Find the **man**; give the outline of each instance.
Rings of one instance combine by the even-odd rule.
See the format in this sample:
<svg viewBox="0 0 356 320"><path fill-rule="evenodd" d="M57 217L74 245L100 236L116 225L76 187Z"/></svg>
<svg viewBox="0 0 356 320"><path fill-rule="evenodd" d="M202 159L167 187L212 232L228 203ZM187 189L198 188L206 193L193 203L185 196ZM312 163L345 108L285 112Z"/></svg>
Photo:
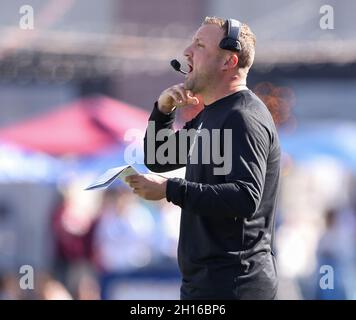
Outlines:
<svg viewBox="0 0 356 320"><path fill-rule="evenodd" d="M182 274L181 299L274 299L277 291L277 279L273 247L274 226L280 170L280 145L273 120L264 103L246 87L246 78L254 59L255 49L255 36L246 24L241 24L236 20L207 17L194 36L191 44L184 51L189 70L184 83L172 86L162 92L150 117L150 124L145 137L145 159L147 167L157 173L186 166L186 179L172 178L168 179L154 174L131 176L127 180L137 195L149 200L165 199L182 208L178 257L179 266ZM157 158L152 162L148 158L152 144L157 151L166 141L151 141L149 132L152 123L156 134L163 129L172 129L176 108L199 103L204 102L204 109L192 120L185 125L184 129L198 129L211 133L218 129L224 134L219 138L223 146L216 147L211 143L213 153L223 151L231 163L225 166L225 174L215 171L217 164L203 162L201 156L196 162L192 161L193 148L202 156L206 143L199 143L199 139L190 139L190 151L185 156L186 164L178 161L164 164ZM181 130L169 135L168 142L184 138ZM182 159L181 144L176 142L177 152L176 158ZM228 132L232 139L229 145ZM231 146L226 150L225 145Z"/></svg>

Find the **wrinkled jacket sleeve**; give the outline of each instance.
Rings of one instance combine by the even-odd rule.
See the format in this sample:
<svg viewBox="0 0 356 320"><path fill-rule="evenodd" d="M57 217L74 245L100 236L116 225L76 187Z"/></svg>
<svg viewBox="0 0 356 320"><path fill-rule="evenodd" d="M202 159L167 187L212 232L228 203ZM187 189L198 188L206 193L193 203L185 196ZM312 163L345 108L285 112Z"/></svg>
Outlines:
<svg viewBox="0 0 356 320"><path fill-rule="evenodd" d="M265 178L270 142L268 131L252 114L238 110L233 110L225 122L224 129L232 129L231 171L225 177L225 183L217 184L213 185L191 182L178 178L172 178L168 180L166 194L167 200L194 214L209 216L218 214L229 217L233 217L252 218L258 207L261 200Z"/></svg>
<svg viewBox="0 0 356 320"><path fill-rule="evenodd" d="M179 150L179 143L182 130L174 131L173 129L173 125L175 118L176 110L169 114L165 114L159 111L157 101L149 118L148 126L144 138L144 162L147 168L156 173L169 171L181 168L186 166L187 156L187 150ZM169 161L168 163L160 163L159 159L157 159L157 150L164 144L167 146L169 151L175 150L175 154L170 157L173 161ZM184 129L188 130L194 126L195 118L185 124L183 128ZM156 138L159 132L163 133L165 129L167 138L163 140ZM190 142L188 140L188 147ZM180 160L184 159L184 161Z"/></svg>

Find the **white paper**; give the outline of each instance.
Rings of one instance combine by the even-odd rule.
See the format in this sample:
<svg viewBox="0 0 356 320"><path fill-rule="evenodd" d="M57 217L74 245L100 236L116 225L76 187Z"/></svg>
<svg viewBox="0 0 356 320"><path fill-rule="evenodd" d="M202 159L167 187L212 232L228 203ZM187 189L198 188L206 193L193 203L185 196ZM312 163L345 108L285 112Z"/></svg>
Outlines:
<svg viewBox="0 0 356 320"><path fill-rule="evenodd" d="M117 179L121 180L121 181L126 183L125 178L129 176L139 174L131 165L124 165L126 166L122 166L109 169L103 174L97 178L94 182L84 189L85 190L104 189L108 187L110 185Z"/></svg>

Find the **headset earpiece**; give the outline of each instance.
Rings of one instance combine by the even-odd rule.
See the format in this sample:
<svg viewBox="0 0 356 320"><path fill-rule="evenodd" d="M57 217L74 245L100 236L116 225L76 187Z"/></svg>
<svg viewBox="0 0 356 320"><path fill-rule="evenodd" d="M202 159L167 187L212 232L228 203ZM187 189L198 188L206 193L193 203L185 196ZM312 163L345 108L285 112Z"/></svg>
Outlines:
<svg viewBox="0 0 356 320"><path fill-rule="evenodd" d="M229 50L238 52L241 51L241 45L239 40L241 23L237 20L233 19L228 19L227 22L228 29L227 36L222 39L219 45L221 49Z"/></svg>

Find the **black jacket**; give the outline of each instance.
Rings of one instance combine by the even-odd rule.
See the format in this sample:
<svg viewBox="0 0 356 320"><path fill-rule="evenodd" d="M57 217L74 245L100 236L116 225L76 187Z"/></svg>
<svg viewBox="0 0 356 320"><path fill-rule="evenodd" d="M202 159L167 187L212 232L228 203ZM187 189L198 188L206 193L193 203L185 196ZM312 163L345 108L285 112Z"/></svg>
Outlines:
<svg viewBox="0 0 356 320"><path fill-rule="evenodd" d="M178 261L182 276L181 299L271 299L275 297L277 288L277 279L273 247L274 228L280 172L280 147L277 132L271 115L264 103L250 90L243 90L221 99L206 107L192 120L185 124L184 129L206 129L213 137L213 129L220 129L220 145L205 141L201 138L190 139L188 145L194 145L194 151L201 156L192 161L192 152L189 157L184 150L179 150L179 139L183 139L182 130L176 132L172 130L169 138L164 141L155 141L155 148L152 145L154 137L146 131L145 142L145 162L150 171L163 172L183 167L185 163L178 163L178 155L187 162L185 179L174 178L168 180L166 194L167 200L181 207L182 211L178 252ZM231 152L231 169L222 174L217 175L214 169L218 167L213 160L204 162L202 154L213 151L222 153ZM160 146L162 151L163 142L172 150L177 149L177 155L169 159L174 163L168 164L148 163L148 148L152 147L157 151ZM175 112L168 115L159 112L157 102L149 119L155 126L155 133L164 128L172 129L175 116ZM222 129L231 129L232 137L231 147L224 152L224 141L228 141L227 136ZM202 148L209 143L211 148Z"/></svg>

